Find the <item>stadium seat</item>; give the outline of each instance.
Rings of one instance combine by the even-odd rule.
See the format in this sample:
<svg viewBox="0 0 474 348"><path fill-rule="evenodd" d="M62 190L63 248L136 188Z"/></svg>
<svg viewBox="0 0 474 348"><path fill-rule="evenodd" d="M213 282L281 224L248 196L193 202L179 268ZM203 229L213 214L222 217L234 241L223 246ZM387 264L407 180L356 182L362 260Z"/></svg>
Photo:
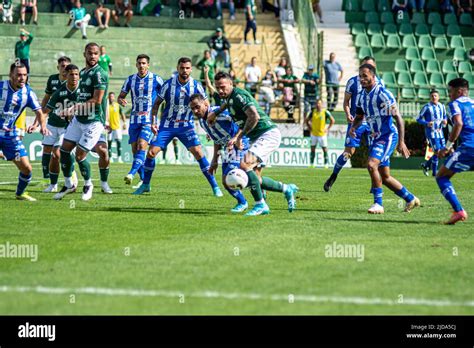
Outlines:
<svg viewBox="0 0 474 348"><path fill-rule="evenodd" d="M448 25L446 34L448 37L457 36L461 35L460 27L456 24L452 24Z"/></svg>
<svg viewBox="0 0 474 348"><path fill-rule="evenodd" d="M433 25L432 25L430 34L434 37L440 36L444 36L446 34L444 26L441 24L435 24Z"/></svg>
<svg viewBox="0 0 474 348"><path fill-rule="evenodd" d="M423 72L419 71L421 72L417 72L414 74L413 83L415 87L428 87L430 86L425 72Z"/></svg>
<svg viewBox="0 0 474 348"><path fill-rule="evenodd" d="M468 13L462 13L460 16L459 20L459 24L462 26L473 26L473 21L472 16Z"/></svg>
<svg viewBox="0 0 474 348"><path fill-rule="evenodd" d="M372 23L379 23L379 16L377 12L376 12L370 11L372 12L367 12L365 16L365 23L369 24Z"/></svg>
<svg viewBox="0 0 474 348"><path fill-rule="evenodd" d="M409 69L407 61L404 59L398 59L395 61L395 65L394 70L396 73L405 72L409 72Z"/></svg>
<svg viewBox="0 0 474 348"><path fill-rule="evenodd" d="M396 23L400 24L403 23L410 23L410 18L408 13L407 12L399 11L399 12L395 14L395 19Z"/></svg>
<svg viewBox="0 0 474 348"><path fill-rule="evenodd" d="M445 80L446 84L450 81L460 76L456 73L458 72L449 72L451 73L446 73L445 76Z"/></svg>
<svg viewBox="0 0 474 348"><path fill-rule="evenodd" d="M357 34L355 40L355 46L358 47L366 47L370 46L368 38L366 34Z"/></svg>
<svg viewBox="0 0 474 348"><path fill-rule="evenodd" d="M431 86L435 86L443 89L445 84L443 75L440 73L435 72L430 75L430 78L429 83Z"/></svg>
<svg viewBox="0 0 474 348"><path fill-rule="evenodd" d="M382 32L382 28L380 24L376 23L371 23L370 25L369 23L367 30L367 34L371 36L377 34L379 34L379 36Z"/></svg>
<svg viewBox="0 0 474 348"><path fill-rule="evenodd" d="M440 14L437 12L430 12L428 16L428 24L432 25L437 24L442 24L442 22Z"/></svg>
<svg viewBox="0 0 474 348"><path fill-rule="evenodd" d="M465 73L463 76L463 78L467 80L469 83L471 89L474 88L474 74L472 73Z"/></svg>
<svg viewBox="0 0 474 348"><path fill-rule="evenodd" d="M454 64L452 60L445 60L442 65L442 71L444 74L449 73L455 73L457 74L456 66Z"/></svg>
<svg viewBox="0 0 474 348"><path fill-rule="evenodd" d="M446 13L444 16L443 21L445 25L456 24L457 26L458 22L456 15L453 13Z"/></svg>
<svg viewBox="0 0 474 348"><path fill-rule="evenodd" d="M397 79L397 83L399 86L406 87L411 87L413 86L413 82L410 73L404 72L400 72L398 75Z"/></svg>
<svg viewBox="0 0 474 348"><path fill-rule="evenodd" d="M398 88L396 87L387 87L387 91L388 89L397 100L398 98Z"/></svg>
<svg viewBox="0 0 474 348"><path fill-rule="evenodd" d="M378 4L377 6L378 12L381 12L390 11L391 8L389 0L378 0Z"/></svg>
<svg viewBox="0 0 474 348"><path fill-rule="evenodd" d="M430 98L430 89L428 88L418 88L417 95L418 99L425 100L429 100Z"/></svg>
<svg viewBox="0 0 474 348"><path fill-rule="evenodd" d="M392 87L397 85L396 82L395 72L384 72L382 75L382 79L386 86L388 86Z"/></svg>
<svg viewBox="0 0 474 348"><path fill-rule="evenodd" d="M441 72L441 68L439 62L436 60L430 60L426 62L426 72L430 74L435 73L439 73Z"/></svg>
<svg viewBox="0 0 474 348"><path fill-rule="evenodd" d="M383 34L386 36L393 34L397 34L398 29L397 28L396 24L392 23L388 23L384 25L383 30Z"/></svg>
<svg viewBox="0 0 474 348"><path fill-rule="evenodd" d="M472 67L470 62L466 61L461 61L463 62L459 62L458 69L458 73L461 74L472 73Z"/></svg>
<svg viewBox="0 0 474 348"><path fill-rule="evenodd" d="M438 91L441 101L442 100L446 100L448 98L448 94L446 89L444 88L440 88L436 90Z"/></svg>
<svg viewBox="0 0 474 348"><path fill-rule="evenodd" d="M474 90L472 87L469 91L469 97L472 99L474 99Z"/></svg>
<svg viewBox="0 0 474 348"><path fill-rule="evenodd" d="M402 88L401 93L401 97L404 99L414 99L416 98L416 94L414 88L408 88L404 87L406 88Z"/></svg>
<svg viewBox="0 0 474 348"><path fill-rule="evenodd" d="M372 11L376 11L376 8L374 0L363 0L362 5L362 11L365 12Z"/></svg>
<svg viewBox="0 0 474 348"><path fill-rule="evenodd" d="M428 35L429 33L429 29L427 25L425 24L417 24L415 28L415 35L417 36L424 35Z"/></svg>
<svg viewBox="0 0 474 348"><path fill-rule="evenodd" d="M452 36L450 40L450 48L452 49L461 48L465 48L464 40L462 36Z"/></svg>
<svg viewBox="0 0 474 348"><path fill-rule="evenodd" d="M380 18L380 22L383 24L391 23L395 23L394 19L393 14L392 12L382 12Z"/></svg>
<svg viewBox="0 0 474 348"><path fill-rule="evenodd" d="M405 59L407 60L420 59L419 53L417 48L407 48L405 55Z"/></svg>
<svg viewBox="0 0 474 348"><path fill-rule="evenodd" d="M413 18L412 16L411 22L414 26L415 25L423 23L423 24L426 23L425 20L425 14L420 12L416 12L414 13L413 14Z"/></svg>
<svg viewBox="0 0 474 348"><path fill-rule="evenodd" d="M429 48L429 49L433 48L433 44L430 36L428 35L420 35L418 39L418 48L420 49Z"/></svg>
<svg viewBox="0 0 474 348"><path fill-rule="evenodd" d="M436 56L434 50L431 48L424 48L423 50L422 48L421 56L422 60L426 61L429 60L436 60Z"/></svg>
<svg viewBox="0 0 474 348"><path fill-rule="evenodd" d="M360 34L365 34L366 32L365 25L362 23L353 23L352 27L351 28L351 34L355 36L355 35Z"/></svg>
<svg viewBox="0 0 474 348"><path fill-rule="evenodd" d="M358 58L360 60L362 60L364 57L369 56L373 56L373 52L371 48L369 47L362 47L359 49Z"/></svg>
<svg viewBox="0 0 474 348"><path fill-rule="evenodd" d="M360 11L359 2L358 0L347 0L344 10L350 12L356 12Z"/></svg>
<svg viewBox="0 0 474 348"><path fill-rule="evenodd" d="M400 36L411 35L413 34L413 29L410 23L403 23L399 26L399 30L398 31Z"/></svg>
<svg viewBox="0 0 474 348"><path fill-rule="evenodd" d="M387 37L386 45L388 49L389 48L401 49L401 44L399 36L395 34L392 34Z"/></svg>
<svg viewBox="0 0 474 348"><path fill-rule="evenodd" d="M406 49L407 48L416 48L417 46L417 44L414 36L412 35L405 35L407 36L403 36L402 43L402 47Z"/></svg>
<svg viewBox="0 0 474 348"><path fill-rule="evenodd" d="M465 49L463 48L456 48L454 51L453 59L459 61L463 61L467 60L467 54Z"/></svg>
<svg viewBox="0 0 474 348"><path fill-rule="evenodd" d="M370 46L373 48L386 48L384 36L381 34L374 34L371 38L370 42Z"/></svg>
<svg viewBox="0 0 474 348"><path fill-rule="evenodd" d="M411 73L424 72L425 70L424 66L422 61L417 59L415 59L411 61L410 66L410 71Z"/></svg>
<svg viewBox="0 0 474 348"><path fill-rule="evenodd" d="M449 49L449 45L447 40L445 36L438 36L440 37L436 37L434 43L434 48L437 50L447 50Z"/></svg>

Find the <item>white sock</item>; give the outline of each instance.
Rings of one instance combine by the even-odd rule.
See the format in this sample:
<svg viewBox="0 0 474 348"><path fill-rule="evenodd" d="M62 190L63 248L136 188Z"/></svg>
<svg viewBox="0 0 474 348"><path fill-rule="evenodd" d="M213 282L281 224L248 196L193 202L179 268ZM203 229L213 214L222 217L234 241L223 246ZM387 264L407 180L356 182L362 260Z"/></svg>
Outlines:
<svg viewBox="0 0 474 348"><path fill-rule="evenodd" d="M265 202L265 200L263 199L258 201L254 202L257 204L264 204Z"/></svg>
<svg viewBox="0 0 474 348"><path fill-rule="evenodd" d="M71 188L73 186L72 177L66 177L64 178L65 180L65 185L67 188Z"/></svg>
<svg viewBox="0 0 474 348"><path fill-rule="evenodd" d="M285 193L287 191L288 187L288 185L287 184L283 184L283 193Z"/></svg>
<svg viewBox="0 0 474 348"><path fill-rule="evenodd" d="M92 180L90 179L86 180L85 181L85 186L92 186L93 184L92 185Z"/></svg>

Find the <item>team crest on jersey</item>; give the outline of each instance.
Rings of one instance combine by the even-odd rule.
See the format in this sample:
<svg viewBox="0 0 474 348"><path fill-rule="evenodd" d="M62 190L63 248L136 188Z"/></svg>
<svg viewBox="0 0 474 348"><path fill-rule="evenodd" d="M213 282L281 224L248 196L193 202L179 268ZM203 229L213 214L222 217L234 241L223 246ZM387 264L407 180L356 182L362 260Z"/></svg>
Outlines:
<svg viewBox="0 0 474 348"><path fill-rule="evenodd" d="M87 80L85 82L86 85L89 86L90 86L92 82L90 78L87 78Z"/></svg>

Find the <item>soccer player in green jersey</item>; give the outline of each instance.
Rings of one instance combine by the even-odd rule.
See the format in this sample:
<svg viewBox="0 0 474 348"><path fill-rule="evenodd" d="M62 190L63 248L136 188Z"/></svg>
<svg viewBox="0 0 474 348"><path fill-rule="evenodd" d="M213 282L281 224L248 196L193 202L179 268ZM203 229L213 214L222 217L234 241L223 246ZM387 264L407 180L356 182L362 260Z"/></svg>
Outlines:
<svg viewBox="0 0 474 348"><path fill-rule="evenodd" d="M262 194L262 189L269 191L282 192L287 200L288 204L288 210L291 212L295 209L296 205L295 195L298 190L297 186L293 184L285 184L276 181L268 177L262 177L262 172L263 168L269 160L272 153L279 148L281 141L281 134L277 126L273 123L268 115L264 113L255 99L245 90L233 86L232 80L230 75L224 72L218 72L215 77L215 87L221 98L225 100L225 104L222 105L220 110L228 109L233 119L240 128L239 132L228 143L228 151L234 148L243 149L242 138L246 135L250 141L250 146L248 151L242 160L240 165L242 170L246 171L249 181L248 186L250 189L255 202L254 208L245 215L252 216L269 214L270 210ZM214 123L216 119L216 114L208 116L209 123Z"/></svg>

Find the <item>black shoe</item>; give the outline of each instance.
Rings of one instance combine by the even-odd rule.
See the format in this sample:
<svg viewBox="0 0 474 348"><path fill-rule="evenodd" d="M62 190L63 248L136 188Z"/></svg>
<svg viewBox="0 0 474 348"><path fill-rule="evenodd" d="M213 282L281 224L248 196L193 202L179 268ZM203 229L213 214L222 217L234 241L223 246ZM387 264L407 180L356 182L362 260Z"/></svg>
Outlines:
<svg viewBox="0 0 474 348"><path fill-rule="evenodd" d="M332 186L336 180L338 175L333 173L325 183L323 187L325 192L329 192Z"/></svg>
<svg viewBox="0 0 474 348"><path fill-rule="evenodd" d="M83 39L87 40L87 36L83 35L82 38Z"/></svg>
<svg viewBox="0 0 474 348"><path fill-rule="evenodd" d="M429 176L430 175L429 172L429 168L423 163L422 162L421 167L425 176Z"/></svg>

